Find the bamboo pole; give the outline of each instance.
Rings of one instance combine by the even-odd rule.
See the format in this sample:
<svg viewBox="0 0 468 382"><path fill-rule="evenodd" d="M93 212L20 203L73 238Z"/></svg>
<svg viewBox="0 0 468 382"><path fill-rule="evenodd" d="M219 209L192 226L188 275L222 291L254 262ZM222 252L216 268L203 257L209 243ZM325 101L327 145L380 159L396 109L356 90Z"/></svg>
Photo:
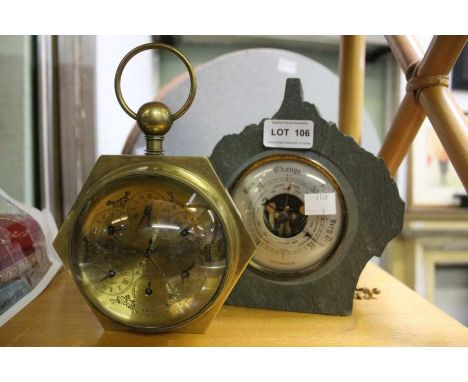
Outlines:
<svg viewBox="0 0 468 382"><path fill-rule="evenodd" d="M425 113L414 99L413 94L407 93L401 103L390 128L385 137L381 148L379 154L386 164L391 175L395 175L404 158L408 152L417 133L425 118ZM406 36L385 36L388 42L391 50L403 70L406 74L407 78L411 76L412 72L423 56L423 50L415 38Z"/></svg>
<svg viewBox="0 0 468 382"><path fill-rule="evenodd" d="M468 190L468 177L467 165L468 160L467 143L466 131L467 129L466 120L457 102L446 87L443 91L431 91L431 89L441 89L437 86L421 90L419 98L420 106L411 94L407 93L397 112L396 117L384 141L379 154L383 159L388 167L391 174L394 175L409 149L427 113L461 180ZM417 75L421 77L437 75L447 75L451 70L466 42L467 36L435 36L431 42L430 46L419 65ZM420 54L416 44L412 39L402 36L387 36L392 51L409 78L417 64L417 58ZM438 103L438 107L433 106Z"/></svg>
<svg viewBox="0 0 468 382"><path fill-rule="evenodd" d="M449 157L456 171L466 190L468 190L468 125L465 117L459 105L451 93L447 88L438 86L425 89L421 92L419 99L421 105L425 111Z"/></svg>
<svg viewBox="0 0 468 382"><path fill-rule="evenodd" d="M434 36L427 51L423 55L423 50L418 42L414 37L408 36L386 36L386 39L392 52L405 73L413 66L421 60L421 64L418 73L419 76L430 75L441 75L448 74L451 70L466 42L467 36Z"/></svg>
<svg viewBox="0 0 468 382"><path fill-rule="evenodd" d="M434 36L426 53L419 67L418 76L437 75L447 75L452 69L465 44L466 44L467 36Z"/></svg>
<svg viewBox="0 0 468 382"><path fill-rule="evenodd" d="M426 116L423 110L417 103L411 93L406 94L399 107L393 121L391 127L385 137L379 155L384 161L391 175L394 176L402 162L408 152L415 137Z"/></svg>
<svg viewBox="0 0 468 382"><path fill-rule="evenodd" d="M468 126L467 121L461 108L456 100L447 88L438 86L423 89L419 96L419 103L424 110L447 153L448 156L466 190L468 190ZM435 36L432 41L418 69L418 76L443 75L447 75L451 70L467 41L467 36Z"/></svg>
<svg viewBox="0 0 468 382"><path fill-rule="evenodd" d="M364 101L365 60L365 36L342 36L340 48L340 85L339 108L339 129L346 135L353 137L356 142L360 143L363 117Z"/></svg>
<svg viewBox="0 0 468 382"><path fill-rule="evenodd" d="M414 37L410 36L405 36L400 35L396 36L385 36L391 50L393 54L400 66L404 73L408 73L408 69L415 66L422 58L424 53L422 48L418 42Z"/></svg>

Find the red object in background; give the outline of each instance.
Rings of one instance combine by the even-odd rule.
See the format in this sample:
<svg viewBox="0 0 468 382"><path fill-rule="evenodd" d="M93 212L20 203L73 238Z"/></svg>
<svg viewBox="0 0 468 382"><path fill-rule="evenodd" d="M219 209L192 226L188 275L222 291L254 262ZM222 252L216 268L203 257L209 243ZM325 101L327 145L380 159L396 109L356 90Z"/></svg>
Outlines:
<svg viewBox="0 0 468 382"><path fill-rule="evenodd" d="M43 240L43 235L40 226L35 220L30 217L20 220L13 216L9 215L0 215L0 271L35 253L35 242Z"/></svg>

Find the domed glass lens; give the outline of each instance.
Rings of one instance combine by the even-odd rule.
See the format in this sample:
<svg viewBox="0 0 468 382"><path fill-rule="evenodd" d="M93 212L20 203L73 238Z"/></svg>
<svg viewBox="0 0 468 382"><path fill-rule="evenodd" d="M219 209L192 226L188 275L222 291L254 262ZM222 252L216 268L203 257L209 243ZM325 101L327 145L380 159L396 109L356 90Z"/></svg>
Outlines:
<svg viewBox="0 0 468 382"><path fill-rule="evenodd" d="M257 247L250 265L267 272L288 275L305 272L315 269L331 255L340 241L344 225L345 208L339 187L330 174L318 163L307 159L294 156L272 156L256 162L243 172L232 189L233 198ZM329 198L326 211L322 206L323 202L319 199ZM318 202L313 202L306 208L306 196Z"/></svg>
<svg viewBox="0 0 468 382"><path fill-rule="evenodd" d="M80 214L72 242L71 261L73 273L83 293L98 310L113 320L135 328L155 330L176 326L197 315L208 307L222 286L227 269L226 235L221 221L208 201L199 193L185 184L169 177L141 175L116 180L87 204Z"/></svg>

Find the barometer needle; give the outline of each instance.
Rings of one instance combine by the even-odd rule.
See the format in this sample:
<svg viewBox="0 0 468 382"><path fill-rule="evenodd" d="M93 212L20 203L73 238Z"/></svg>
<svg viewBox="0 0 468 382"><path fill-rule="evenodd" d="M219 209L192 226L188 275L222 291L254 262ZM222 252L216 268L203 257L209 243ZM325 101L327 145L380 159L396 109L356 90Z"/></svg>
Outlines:
<svg viewBox="0 0 468 382"><path fill-rule="evenodd" d="M192 226L188 226L184 228L180 231L181 236L185 237L190 234L190 232L194 227Z"/></svg>
<svg viewBox="0 0 468 382"><path fill-rule="evenodd" d="M152 293L151 284L151 280L149 280L147 287L145 290L145 295L150 296Z"/></svg>
<svg viewBox="0 0 468 382"><path fill-rule="evenodd" d="M192 240L189 238L189 234L193 232L194 232L194 226L187 226L180 231L180 235L186 240L192 244L194 244L196 239L195 237L194 240Z"/></svg>
<svg viewBox="0 0 468 382"><path fill-rule="evenodd" d="M125 228L122 226L120 228L115 226L112 224L111 224L107 227L106 231L108 234L112 236L113 235L117 232L121 231Z"/></svg>
<svg viewBox="0 0 468 382"><path fill-rule="evenodd" d="M107 271L109 272L105 272L106 274L107 275L98 282L102 282L109 278L113 278L116 274L116 272L112 270Z"/></svg>
<svg viewBox="0 0 468 382"><path fill-rule="evenodd" d="M152 208L151 206L147 206L144 208L144 212L143 215L138 224L138 229L141 229L142 224L145 219L146 219L146 224L148 227L151 223L152 217Z"/></svg>
<svg viewBox="0 0 468 382"><path fill-rule="evenodd" d="M153 254L155 244L155 240L152 239L158 235L154 233L153 232L153 237L151 238L149 242L149 246L145 251L145 257L151 262L154 267L163 277L166 282L166 286L168 287L168 292L173 294L177 294L173 291L176 289L169 280L165 273L158 265L152 256Z"/></svg>
<svg viewBox="0 0 468 382"><path fill-rule="evenodd" d="M286 198L285 200L285 204L283 210L284 211L286 211L286 209L288 206L289 193L291 188L291 183L289 183L287 190Z"/></svg>
<svg viewBox="0 0 468 382"><path fill-rule="evenodd" d="M280 212L276 206L275 202L271 202L271 201L265 198L265 201L262 202L262 205L270 208L279 213L281 213ZM289 207L289 211L295 212L303 215L300 211L300 209ZM287 204L287 199L286 202Z"/></svg>
<svg viewBox="0 0 468 382"><path fill-rule="evenodd" d="M185 270L184 269L181 273L181 279L183 280L190 277L190 269L191 271L193 267L194 269L195 264L193 263L190 267Z"/></svg>

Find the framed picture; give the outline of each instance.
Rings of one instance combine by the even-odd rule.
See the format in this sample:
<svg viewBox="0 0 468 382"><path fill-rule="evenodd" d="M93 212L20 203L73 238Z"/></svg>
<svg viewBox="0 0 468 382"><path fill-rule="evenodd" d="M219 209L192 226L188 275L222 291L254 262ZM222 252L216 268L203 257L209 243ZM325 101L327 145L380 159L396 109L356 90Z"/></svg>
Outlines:
<svg viewBox="0 0 468 382"><path fill-rule="evenodd" d="M408 212L406 219L403 234L390 243L383 258L383 267L401 281L420 295L464 324L468 326L468 238L467 234L468 222L466 213L462 211L453 212L442 210L437 213L428 214L424 212Z"/></svg>
<svg viewBox="0 0 468 382"><path fill-rule="evenodd" d="M465 46L453 68L451 79L451 86L453 90L457 90L468 91L468 46Z"/></svg>
<svg viewBox="0 0 468 382"><path fill-rule="evenodd" d="M453 166L450 161L446 151L442 145L430 122L426 119L413 143L409 158L408 185L408 204L410 208L427 207L445 207L456 206L460 203L456 195L464 194L465 190Z"/></svg>
<svg viewBox="0 0 468 382"><path fill-rule="evenodd" d="M454 250L444 250L430 249L425 251L422 261L423 284L421 290L419 290L420 294L434 304L437 298L436 285L436 273L439 268L451 266L454 270L457 268L464 271L468 265L468 249L462 250L463 249Z"/></svg>
<svg viewBox="0 0 468 382"><path fill-rule="evenodd" d="M465 325L468 325L468 308L467 304L468 300L467 278L468 272L468 249L466 241L460 238L452 238L452 248L446 248L442 245L438 247L433 247L428 243L422 244L418 255L416 261L419 271L419 281L416 285L416 292ZM456 247L453 244L459 242Z"/></svg>

